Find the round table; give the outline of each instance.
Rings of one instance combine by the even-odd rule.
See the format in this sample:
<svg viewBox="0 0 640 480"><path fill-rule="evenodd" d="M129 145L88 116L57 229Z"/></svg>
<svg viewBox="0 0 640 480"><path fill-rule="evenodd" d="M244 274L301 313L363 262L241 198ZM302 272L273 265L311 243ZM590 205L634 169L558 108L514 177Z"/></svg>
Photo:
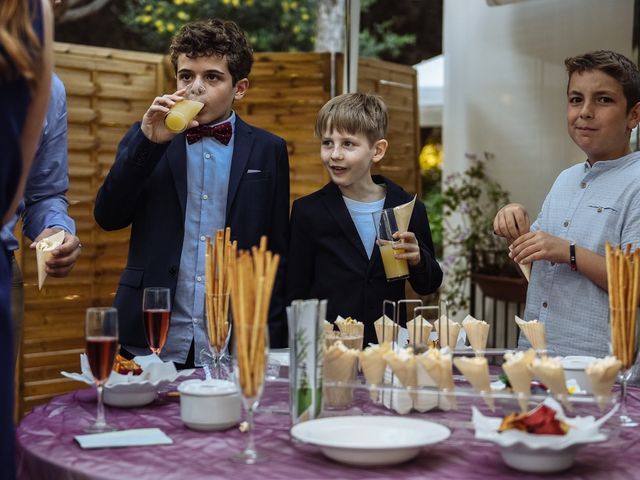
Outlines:
<svg viewBox="0 0 640 480"><path fill-rule="evenodd" d="M296 444L290 440L290 420L287 412L288 386L284 383L267 383L263 397L263 410L256 415L255 435L258 447L270 454L270 460L256 465L239 465L229 458L244 447L246 436L237 427L223 432L198 432L187 429L180 420L179 399L162 394L149 406L128 409L106 408L107 420L120 429L158 427L173 440L173 445L86 450L81 449L73 439L94 421L96 408L95 390L85 389L57 397L45 405L37 407L23 419L17 430L18 479L105 479L166 480L230 478L255 479L320 479L333 478L361 480L365 478L435 478L440 480L459 479L471 480L493 478L539 479L540 475L517 472L504 465L497 445L476 441L470 428L453 428L451 437L445 442L427 447L412 461L396 466L372 468L355 468L336 463L326 458L313 446ZM578 452L575 465L568 471L548 478L617 480L636 478L640 465L640 428L612 429L608 442L583 446ZM469 422L469 409L455 412L432 412L416 416L434 421ZM391 414L388 410L367 402L368 391L357 392L356 412L368 414ZM640 389L630 388L629 411L640 419Z"/></svg>

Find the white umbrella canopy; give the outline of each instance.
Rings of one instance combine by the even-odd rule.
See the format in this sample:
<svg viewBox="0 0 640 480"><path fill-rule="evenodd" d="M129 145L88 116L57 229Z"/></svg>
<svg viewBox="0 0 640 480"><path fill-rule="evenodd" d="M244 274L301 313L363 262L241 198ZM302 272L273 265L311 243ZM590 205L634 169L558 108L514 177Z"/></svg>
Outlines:
<svg viewBox="0 0 640 480"><path fill-rule="evenodd" d="M420 126L425 127L442 126L442 114L444 87L444 70L445 60L444 55L439 55L414 65L417 72L418 94L418 100L420 115Z"/></svg>

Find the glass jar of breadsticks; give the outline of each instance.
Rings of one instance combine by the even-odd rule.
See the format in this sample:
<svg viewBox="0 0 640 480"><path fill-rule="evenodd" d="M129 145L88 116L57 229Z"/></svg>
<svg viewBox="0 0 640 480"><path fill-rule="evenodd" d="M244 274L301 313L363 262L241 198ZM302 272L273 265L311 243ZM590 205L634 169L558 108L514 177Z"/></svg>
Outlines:
<svg viewBox="0 0 640 480"><path fill-rule="evenodd" d="M236 254L237 243L230 240L231 233L228 227L224 230L217 230L214 242L208 236L206 240L205 267L205 295L206 329L209 348L209 352L201 353L201 362L205 368L205 372L217 379L228 379L228 372L225 359L229 358L226 354L231 332L230 291L231 293L230 267L231 259ZM208 358L211 358L211 369L207 368L209 364Z"/></svg>
<svg viewBox="0 0 640 480"><path fill-rule="evenodd" d="M269 340L267 321L271 297L279 264L279 256L267 250L267 238L262 236L259 248L254 246L251 251L242 251L236 256L233 247L229 263L230 267L231 293L234 325L234 369L235 377L247 415L249 430L247 445L243 451L234 456L233 460L248 464L253 464L266 459L269 456L255 448L253 414L258 405L264 388L266 367L268 362Z"/></svg>
<svg viewBox="0 0 640 480"><path fill-rule="evenodd" d="M627 394L627 384L638 355L638 328L637 324L640 278L640 249L632 250L631 244L627 244L626 249L614 248L607 242L605 247L609 300L611 339L611 351L620 363L621 369L621 407L619 420L621 425L627 427L633 427L638 426L638 422L629 415L626 402Z"/></svg>

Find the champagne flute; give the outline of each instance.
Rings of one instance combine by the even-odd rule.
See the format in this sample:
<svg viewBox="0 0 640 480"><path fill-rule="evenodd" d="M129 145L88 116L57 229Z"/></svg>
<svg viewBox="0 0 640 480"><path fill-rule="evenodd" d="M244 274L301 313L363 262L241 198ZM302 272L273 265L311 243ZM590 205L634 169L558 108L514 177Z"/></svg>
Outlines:
<svg viewBox="0 0 640 480"><path fill-rule="evenodd" d="M86 430L92 433L115 430L115 428L107 424L104 416L103 393L103 388L112 370L118 344L118 317L116 308L107 307L87 308L85 322L86 353L93 377L97 386L97 413L95 423Z"/></svg>
<svg viewBox="0 0 640 480"><path fill-rule="evenodd" d="M236 325L234 327L234 377L240 391L242 401L247 414L247 420L249 428L248 435L248 440L244 450L232 457L233 461L246 464L253 464L269 459L268 455L256 449L254 437L254 413L258 406L264 387L266 366L268 362L269 344L268 325L250 324Z"/></svg>
<svg viewBox="0 0 640 480"><path fill-rule="evenodd" d="M171 309L170 289L161 287L146 287L143 293L143 316L146 336L151 352L159 356L167 338L169 326Z"/></svg>

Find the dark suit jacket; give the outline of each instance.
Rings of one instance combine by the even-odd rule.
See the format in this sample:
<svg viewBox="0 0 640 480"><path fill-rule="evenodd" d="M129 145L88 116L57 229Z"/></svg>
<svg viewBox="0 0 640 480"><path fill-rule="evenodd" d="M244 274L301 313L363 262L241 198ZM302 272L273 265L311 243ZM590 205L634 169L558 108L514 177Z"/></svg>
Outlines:
<svg viewBox="0 0 640 480"><path fill-rule="evenodd" d="M395 301L405 298L405 280L387 282L379 250L376 246L370 260L367 256L365 249L338 187L330 182L319 191L295 201L293 205L291 217L291 234L287 280L287 304L296 299L307 299L311 298L328 299L327 320L334 322L337 315L350 316L365 324L365 345L369 342L377 343L373 322L382 315L382 304L385 299ZM422 202L416 201L408 229L415 234L420 246L422 260L420 265L410 269L410 283L417 293L426 294L436 291L442 281L442 271L436 261L426 211ZM413 197L385 177L374 176L374 182L386 184L387 190L384 208L390 208L410 201Z"/></svg>
<svg viewBox="0 0 640 480"><path fill-rule="evenodd" d="M177 135L170 143L158 144L149 141L142 133L137 122L126 134L119 146L115 162L97 195L94 213L97 222L104 230L116 230L132 225L127 265L121 276L114 304L119 312L120 341L124 344L145 347L146 343L141 313L142 290L148 286L170 287L173 296L175 292L182 250L187 192L186 146L184 134ZM230 175L225 226L231 227L232 239L237 240L239 248L246 249L259 244L260 235L268 235L268 249L281 255L280 266L273 293L269 320L271 345L275 347L287 346L287 332L284 314L284 276L288 246L289 168L287 148L284 140L268 132L251 126L236 117L234 147ZM246 173L249 169L260 172Z"/></svg>

